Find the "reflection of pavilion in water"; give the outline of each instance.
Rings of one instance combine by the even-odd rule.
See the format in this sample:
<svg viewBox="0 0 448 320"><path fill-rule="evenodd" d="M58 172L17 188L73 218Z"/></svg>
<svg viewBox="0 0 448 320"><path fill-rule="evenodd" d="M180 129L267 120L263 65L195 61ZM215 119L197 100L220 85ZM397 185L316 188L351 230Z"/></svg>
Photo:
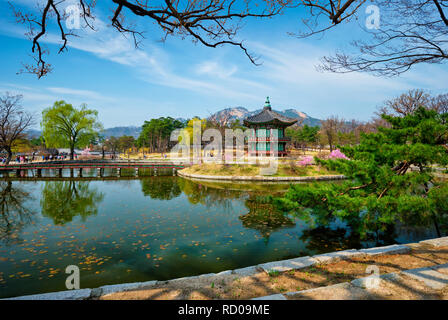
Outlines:
<svg viewBox="0 0 448 320"><path fill-rule="evenodd" d="M172 183L176 190L178 187L187 197L189 202L193 204L202 204L206 206L219 206L224 210L230 210L233 205L233 200L238 200L243 201L249 212L238 217L245 228L254 229L258 231L263 238L267 241L272 233L281 229L296 226L293 220L280 211L276 210L272 204L268 203L260 196L260 192L254 192L234 190L210 187L205 184L185 179L175 179L167 177L164 182L166 184ZM158 183L158 180L148 178L146 182L142 181L143 189L154 183ZM171 194L177 197L181 193L165 192ZM172 189L165 185L164 189Z"/></svg>
<svg viewBox="0 0 448 320"><path fill-rule="evenodd" d="M267 203L260 197L251 195L249 199L244 203L249 210L248 213L239 217L244 227L257 230L265 240L265 242L268 242L270 235L274 232L286 228L291 228L295 226L295 222L282 212L276 209L271 203Z"/></svg>

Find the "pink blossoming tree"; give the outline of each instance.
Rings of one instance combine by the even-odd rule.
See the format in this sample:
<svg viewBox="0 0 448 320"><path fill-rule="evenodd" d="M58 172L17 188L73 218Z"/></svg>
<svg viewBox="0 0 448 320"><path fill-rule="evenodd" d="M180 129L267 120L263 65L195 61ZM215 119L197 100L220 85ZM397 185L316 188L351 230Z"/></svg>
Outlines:
<svg viewBox="0 0 448 320"><path fill-rule="evenodd" d="M348 160L348 157L338 149L336 149L332 151L329 156L329 159L344 159Z"/></svg>
<svg viewBox="0 0 448 320"><path fill-rule="evenodd" d="M302 166L306 166L311 165L313 161L313 157L311 156L307 156L303 157L301 161L300 160L298 164Z"/></svg>

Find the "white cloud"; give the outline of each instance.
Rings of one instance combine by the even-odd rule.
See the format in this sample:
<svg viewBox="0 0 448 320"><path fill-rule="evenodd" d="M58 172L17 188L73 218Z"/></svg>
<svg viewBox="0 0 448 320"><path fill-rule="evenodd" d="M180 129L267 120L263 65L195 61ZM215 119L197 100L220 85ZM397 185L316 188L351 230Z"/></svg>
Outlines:
<svg viewBox="0 0 448 320"><path fill-rule="evenodd" d="M3 92L8 92L12 94L18 95L19 94L24 96L24 100L27 101L40 102L55 101L55 95L50 94L46 93L39 89L26 86L23 86L11 83L2 83L0 86L0 92L5 93Z"/></svg>
<svg viewBox="0 0 448 320"><path fill-rule="evenodd" d="M407 86L400 81L401 80L376 77L365 73L354 72L352 73L341 74L326 72L320 72L316 70L316 66L320 63L320 58L328 53L314 46L307 45L298 41L296 44L288 43L287 47L289 48L287 51L265 46L262 44L256 44L264 54L266 71L265 77L270 77L282 82L292 84L309 86L310 84L320 88L327 84L332 87L342 87L340 88L355 86L359 89L364 87L389 88L402 89ZM285 45L277 44L277 47L285 47Z"/></svg>
<svg viewBox="0 0 448 320"><path fill-rule="evenodd" d="M238 69L235 65L229 66L227 67L222 64L221 64L216 61L205 61L201 63L196 67L196 73L200 75L208 75L212 77L224 78L228 78L235 74L236 73Z"/></svg>
<svg viewBox="0 0 448 320"><path fill-rule="evenodd" d="M81 98L92 100L111 101L113 101L113 99L93 91L88 90L74 89L70 88L54 87L48 87L47 89L51 92L55 93L59 95L64 95L75 96Z"/></svg>

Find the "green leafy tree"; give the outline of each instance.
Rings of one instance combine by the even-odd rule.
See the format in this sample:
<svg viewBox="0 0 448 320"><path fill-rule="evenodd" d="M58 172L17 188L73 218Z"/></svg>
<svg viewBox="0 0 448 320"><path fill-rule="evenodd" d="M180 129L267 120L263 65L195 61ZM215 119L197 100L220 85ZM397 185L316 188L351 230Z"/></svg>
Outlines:
<svg viewBox="0 0 448 320"><path fill-rule="evenodd" d="M311 145L315 145L317 141L317 136L319 131L319 127L317 126L309 126L305 124L299 132L299 139L300 139L302 143L302 148L305 152L305 148L310 146Z"/></svg>
<svg viewBox="0 0 448 320"><path fill-rule="evenodd" d="M190 138L190 144L193 144L194 123L195 121L199 121L200 123L201 132L203 132L207 127L207 119L202 119L198 117L194 117L188 121L187 122L185 129L188 134Z"/></svg>
<svg viewBox="0 0 448 320"><path fill-rule="evenodd" d="M301 127L297 127L287 128L286 134L291 137L291 140L295 147L300 147L304 152L307 147L313 145L317 145L318 135L320 128L317 126L309 126L305 124L305 125Z"/></svg>
<svg viewBox="0 0 448 320"><path fill-rule="evenodd" d="M36 137L31 139L30 140L30 145L33 147L39 147L43 145L42 140L42 138L40 137Z"/></svg>
<svg viewBox="0 0 448 320"><path fill-rule="evenodd" d="M235 130L239 129L244 130L248 129L241 123L240 119L235 119L235 120L231 122L230 127L231 129Z"/></svg>
<svg viewBox="0 0 448 320"><path fill-rule="evenodd" d="M79 108L76 108L64 101L56 101L53 106L46 109L42 113L42 120L41 125L46 146L51 148L66 147L70 148L70 159L73 159L74 151L75 147L84 147L89 144L102 128L102 126L97 119L98 111L90 109L84 104Z"/></svg>
<svg viewBox="0 0 448 320"><path fill-rule="evenodd" d="M360 144L356 146L348 146L340 149L351 159L324 160L314 159L331 170L336 170L349 178L342 183L304 185L300 184L292 185L284 197L274 200L283 210L294 211L303 217L312 219L323 225L335 218L341 218L363 237L369 231L385 231L390 225L399 221L420 225L434 225L438 235L442 233L440 226L446 228L448 217L448 184L435 176L433 166L446 166L448 162L447 144L448 140L448 113L441 113L421 107L412 113L402 116L381 115L389 123L389 127L380 127L376 133L362 134Z"/></svg>
<svg viewBox="0 0 448 320"><path fill-rule="evenodd" d="M128 157L129 155L129 150L135 146L135 140L133 136L127 136L125 135L118 138L118 146L120 151L124 153L128 152Z"/></svg>
<svg viewBox="0 0 448 320"><path fill-rule="evenodd" d="M169 117L162 117L157 119L152 119L149 121L145 121L142 127L142 130L136 142L138 147L145 147L149 148L150 152L167 152L170 144L170 136L172 131L179 128L183 128L184 124L180 121L176 119Z"/></svg>

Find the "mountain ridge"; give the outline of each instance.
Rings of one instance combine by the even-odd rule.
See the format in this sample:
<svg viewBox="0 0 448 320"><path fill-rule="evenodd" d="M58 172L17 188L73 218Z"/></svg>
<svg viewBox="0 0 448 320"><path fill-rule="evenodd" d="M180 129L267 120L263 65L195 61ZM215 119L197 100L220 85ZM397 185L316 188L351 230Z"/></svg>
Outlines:
<svg viewBox="0 0 448 320"><path fill-rule="evenodd" d="M255 115L262 111L262 108L252 111L250 111L244 107L239 106L237 107L231 107L223 109L211 115L208 119L218 121L223 124L228 124L238 119L241 123L244 118ZM281 111L273 109L276 112L282 115L290 118L302 120L302 125L306 124L310 126L321 126L321 120L316 118L310 117L305 113L292 108Z"/></svg>

